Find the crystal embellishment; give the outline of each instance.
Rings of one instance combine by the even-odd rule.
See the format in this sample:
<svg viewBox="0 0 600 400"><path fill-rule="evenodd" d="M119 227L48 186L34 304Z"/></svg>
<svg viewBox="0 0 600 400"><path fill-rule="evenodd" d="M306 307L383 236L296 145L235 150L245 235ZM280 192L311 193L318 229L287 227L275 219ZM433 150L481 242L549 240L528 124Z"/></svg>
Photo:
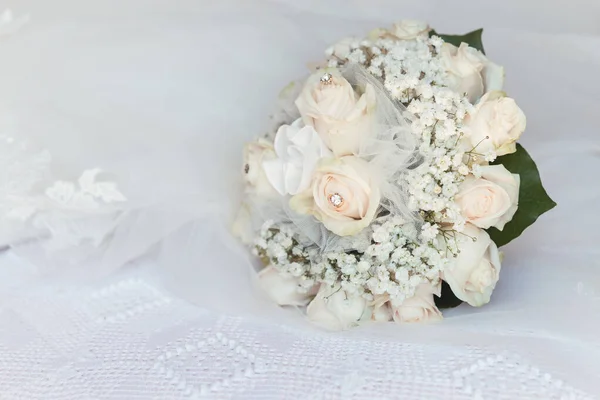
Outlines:
<svg viewBox="0 0 600 400"><path fill-rule="evenodd" d="M321 76L320 81L323 84L327 84L331 83L332 77L333 76L329 73L325 73L325 74Z"/></svg>
<svg viewBox="0 0 600 400"><path fill-rule="evenodd" d="M336 208L337 208L341 207L344 201L343 197L340 194L336 193L331 195L330 194L329 199L330 203Z"/></svg>

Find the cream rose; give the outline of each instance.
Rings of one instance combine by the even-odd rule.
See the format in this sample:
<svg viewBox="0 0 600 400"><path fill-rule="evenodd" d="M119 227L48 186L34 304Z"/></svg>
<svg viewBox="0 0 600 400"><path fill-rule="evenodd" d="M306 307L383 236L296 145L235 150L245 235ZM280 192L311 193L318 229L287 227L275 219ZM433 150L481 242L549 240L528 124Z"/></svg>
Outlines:
<svg viewBox="0 0 600 400"><path fill-rule="evenodd" d="M346 59L350 54L353 49L358 47L358 40L352 37L348 37L339 41L330 47L326 51L327 55L333 55L341 59Z"/></svg>
<svg viewBox="0 0 600 400"><path fill-rule="evenodd" d="M367 33L367 38L368 40L375 41L378 39L391 36L391 34L387 29L381 28L376 28Z"/></svg>
<svg viewBox="0 0 600 400"><path fill-rule="evenodd" d="M425 35L430 31L430 27L426 22L415 20L403 20L394 24L390 32L392 34L399 39L406 40L411 40L417 38L418 36Z"/></svg>
<svg viewBox="0 0 600 400"><path fill-rule="evenodd" d="M371 315L371 311L367 304L366 300L360 296L350 296L337 285L332 287L326 284L322 284L316 296L310 303L307 308L307 316L310 321L324 328L332 330L346 330L356 325L362 320L369 319Z"/></svg>
<svg viewBox="0 0 600 400"><path fill-rule="evenodd" d="M466 237L459 244L460 253L453 261L451 265L447 266L443 273L443 278L449 285L455 296L473 306L481 306L489 302L492 293L499 278L501 264L497 247L485 231L467 223L463 232Z"/></svg>
<svg viewBox="0 0 600 400"><path fill-rule="evenodd" d="M380 192L370 175L369 166L367 162L357 157L347 156L337 159L323 159L315 171L311 185L306 191L295 196L290 201L290 207L295 211L302 214L312 214L328 229L339 236L347 236L356 234L371 223L376 214L380 201Z"/></svg>
<svg viewBox="0 0 600 400"><path fill-rule="evenodd" d="M461 207L461 213L467 221L480 228L486 229L492 226L500 230L512 219L518 207L520 176L509 172L503 165L480 166L481 177L467 176L460 186L459 191L455 197L455 202Z"/></svg>
<svg viewBox="0 0 600 400"><path fill-rule="evenodd" d="M440 55L445 66L450 76L450 86L460 93L466 93L471 103L475 103L484 93L494 90L501 90L504 78L504 68L493 63L482 53L464 43L457 47L449 43L444 43L440 51Z"/></svg>
<svg viewBox="0 0 600 400"><path fill-rule="evenodd" d="M263 162L263 169L271 185L282 195L290 194L294 195L307 189L310 183L314 169L321 158L330 156L331 153L312 126L305 126L299 118L290 125L283 125L279 128L274 141L274 146L277 158Z"/></svg>
<svg viewBox="0 0 600 400"><path fill-rule="evenodd" d="M524 131L526 127L526 118L523 112L512 98L506 97L505 93L500 91L492 91L484 95L476 105L472 113L466 117L465 125L468 129L468 139L473 148L475 146L478 153L485 153L489 151L493 151L499 156L516 152L516 142Z"/></svg>
<svg viewBox="0 0 600 400"><path fill-rule="evenodd" d="M314 127L328 147L338 156L356 154L364 138L369 135L371 127L371 120L370 115L375 103L375 95L374 88L370 85L366 86L364 94L358 95L350 84L337 69L329 69L310 75L296 103L305 124Z"/></svg>
<svg viewBox="0 0 600 400"><path fill-rule="evenodd" d="M373 300L370 304L372 311L371 320L378 322L387 322L392 320L392 311L390 307L389 299L389 295L375 295Z"/></svg>
<svg viewBox="0 0 600 400"><path fill-rule="evenodd" d="M276 155L272 144L262 138L256 141L247 143L244 149L244 157L243 174L247 192L261 196L272 196L277 194L276 190L271 184L268 179L263 168L263 162L270 160L275 159Z"/></svg>
<svg viewBox="0 0 600 400"><path fill-rule="evenodd" d="M274 266L267 266L258 273L258 281L259 285L271 300L279 305L286 306L305 306L315 294L315 291L310 291L306 293L301 292L298 278L281 274Z"/></svg>
<svg viewBox="0 0 600 400"><path fill-rule="evenodd" d="M396 305L392 304L393 318L396 323L407 323L430 322L442 319L442 314L436 306L434 301L433 294L440 295L440 286L434 287L428 283L423 283L418 286L413 297L406 299L400 304Z"/></svg>

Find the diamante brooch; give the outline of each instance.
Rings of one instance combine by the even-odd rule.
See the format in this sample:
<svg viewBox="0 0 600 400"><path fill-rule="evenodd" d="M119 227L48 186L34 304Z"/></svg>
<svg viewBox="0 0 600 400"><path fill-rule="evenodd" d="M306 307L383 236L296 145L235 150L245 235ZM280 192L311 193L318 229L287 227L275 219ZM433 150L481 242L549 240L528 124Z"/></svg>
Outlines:
<svg viewBox="0 0 600 400"><path fill-rule="evenodd" d="M337 208L341 207L344 201L343 197L338 193L335 193L329 196L329 202L336 208Z"/></svg>
<svg viewBox="0 0 600 400"><path fill-rule="evenodd" d="M324 73L320 78L320 82L323 84L330 84L332 81L332 75L329 73Z"/></svg>

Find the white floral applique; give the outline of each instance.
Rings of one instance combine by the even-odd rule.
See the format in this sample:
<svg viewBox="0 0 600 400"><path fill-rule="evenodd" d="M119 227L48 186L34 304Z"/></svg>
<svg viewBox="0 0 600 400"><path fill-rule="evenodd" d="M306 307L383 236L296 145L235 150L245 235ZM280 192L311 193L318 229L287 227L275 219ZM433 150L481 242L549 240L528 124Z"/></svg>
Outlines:
<svg viewBox="0 0 600 400"><path fill-rule="evenodd" d="M106 204L123 202L127 200L125 196L118 190L116 183L108 181L96 181L97 177L102 171L99 169L91 169L83 172L81 176L78 180L78 185L72 182L64 181L57 181L45 191L47 197L62 207L81 211L98 209L103 203Z"/></svg>
<svg viewBox="0 0 600 400"><path fill-rule="evenodd" d="M97 168L85 170L75 182L63 180L50 181L50 166L52 158L48 151L37 149L26 141L17 140L10 136L0 135L0 224L4 228L0 230L0 244L12 244L25 240L34 238L43 240L43 247L47 250L60 250L86 243L94 247L99 247L117 226L124 211L123 204L128 201L115 182L98 179L103 170Z"/></svg>
<svg viewBox="0 0 600 400"><path fill-rule="evenodd" d="M116 227L123 210L117 205L128 201L115 182L107 181L98 181L98 176L102 173L101 169L96 168L84 171L76 183L67 181L56 181L44 191L49 205L46 210L35 215L32 222L36 228L47 230L50 234L50 238L43 246L48 250L59 250L85 243L91 244L93 248L100 246L104 240Z"/></svg>

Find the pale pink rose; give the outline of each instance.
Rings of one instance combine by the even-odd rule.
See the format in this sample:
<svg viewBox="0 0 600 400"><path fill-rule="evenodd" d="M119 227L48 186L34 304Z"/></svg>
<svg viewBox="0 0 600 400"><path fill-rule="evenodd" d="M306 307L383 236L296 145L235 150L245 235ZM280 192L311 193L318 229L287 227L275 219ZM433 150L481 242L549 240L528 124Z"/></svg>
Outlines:
<svg viewBox="0 0 600 400"><path fill-rule="evenodd" d="M467 223L463 231L464 235L458 246L460 252L450 265L445 268L442 277L449 285L456 297L473 306L481 306L488 303L498 280L501 266L499 253L497 247L485 230L479 228Z"/></svg>
<svg viewBox="0 0 600 400"><path fill-rule="evenodd" d="M466 177L459 187L459 191L455 197L455 202L461 207L461 213L467 221L480 228L494 227L500 230L511 220L518 208L520 178L519 174L513 174L501 165L480 166L481 177L477 178L471 175Z"/></svg>
<svg viewBox="0 0 600 400"><path fill-rule="evenodd" d="M263 163L269 160L275 159L276 155L272 144L266 140L261 138L245 145L243 155L244 159L243 170L243 177L245 184L245 191L247 196L254 197L271 198L277 196L277 192L268 179L263 168ZM252 224L251 211L249 203L244 201L241 205L236 215L231 227L233 234L239 238L244 244L251 244L255 234Z"/></svg>
<svg viewBox="0 0 600 400"><path fill-rule="evenodd" d="M520 138L526 127L526 118L523 112L512 98L506 97L505 93L500 91L492 91L484 95L475 106L473 112L468 115L465 121L468 134L467 138L473 148L475 148L477 153L484 153L492 151L498 156L516 152L516 141Z"/></svg>
<svg viewBox="0 0 600 400"><path fill-rule="evenodd" d="M391 33L386 29L384 28L376 28L367 33L367 38L368 40L375 41L378 39L386 37L392 37Z"/></svg>
<svg viewBox="0 0 600 400"><path fill-rule="evenodd" d="M346 59L350 54L352 50L358 47L358 39L351 37L347 37L339 41L329 48L327 49L326 54L328 55L332 55L340 59Z"/></svg>
<svg viewBox="0 0 600 400"><path fill-rule="evenodd" d="M290 207L295 211L301 214L312 214L328 229L337 235L344 236L354 235L370 224L376 214L380 201L380 191L371 176L368 163L359 157L347 156L337 159L325 159L321 161L315 171L311 185L308 190L293 197L290 201Z"/></svg>
<svg viewBox="0 0 600 400"><path fill-rule="evenodd" d="M428 283L423 283L418 286L413 297L405 299L401 304L395 305L392 303L393 318L396 323L413 323L437 321L442 319L442 314L436 306L434 301L433 294L439 295L440 286L435 287Z"/></svg>
<svg viewBox="0 0 600 400"><path fill-rule="evenodd" d="M316 296L310 303L307 308L307 316L310 321L321 327L332 330L345 330L357 325L360 321L370 319L370 315L371 311L367 304L366 300L361 296L351 296L341 289L339 285L331 286L322 283Z"/></svg>
<svg viewBox="0 0 600 400"><path fill-rule="evenodd" d="M402 20L394 24L390 32L392 34L399 39L406 40L411 40L417 38L418 36L425 35L430 31L430 27L426 22L417 20Z"/></svg>
<svg viewBox="0 0 600 400"><path fill-rule="evenodd" d="M285 275L272 266L267 266L258 273L258 281L259 285L271 300L279 305L286 306L304 306L308 304L310 300L315 294L317 290L310 290L307 292L300 291L299 279L292 276Z"/></svg>
<svg viewBox="0 0 600 400"><path fill-rule="evenodd" d="M389 299L389 295L375 295L373 300L370 304L372 311L371 320L378 322L387 322L392 320L392 311L390 305Z"/></svg>
<svg viewBox="0 0 600 400"><path fill-rule="evenodd" d="M482 53L464 43L457 47L449 43L444 43L440 51L440 55L450 78L450 87L460 93L466 93L470 102L474 104L484 93L494 90L501 90L504 78L504 68L493 63Z"/></svg>
<svg viewBox="0 0 600 400"><path fill-rule="evenodd" d="M364 139L371 134L371 116L375 101L375 95L374 88L370 85L366 85L364 94L358 95L350 84L337 69L329 68L310 75L296 103L305 124L314 127L323 140L336 156L348 155L357 153Z"/></svg>
<svg viewBox="0 0 600 400"><path fill-rule="evenodd" d="M275 159L276 155L272 144L266 140L261 138L253 142L247 143L244 148L244 155L243 174L246 185L246 191L250 194L266 197L271 197L278 194L271 184L268 179L263 168L263 162Z"/></svg>

